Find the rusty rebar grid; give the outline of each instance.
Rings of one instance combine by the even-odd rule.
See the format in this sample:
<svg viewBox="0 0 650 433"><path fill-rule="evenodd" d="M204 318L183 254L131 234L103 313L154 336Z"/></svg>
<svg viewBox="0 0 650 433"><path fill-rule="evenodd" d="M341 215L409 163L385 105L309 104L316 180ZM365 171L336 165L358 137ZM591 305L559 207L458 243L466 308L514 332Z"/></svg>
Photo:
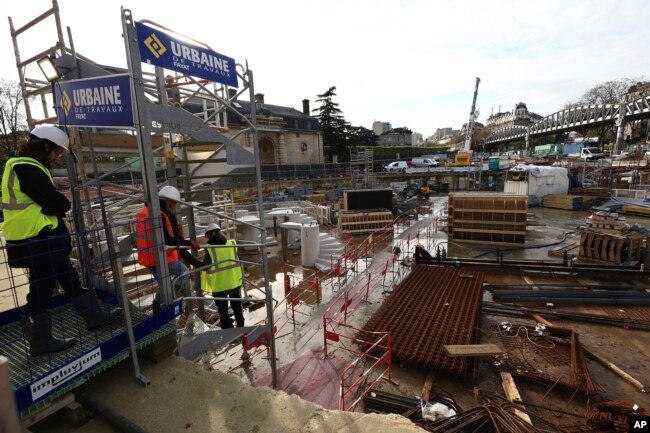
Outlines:
<svg viewBox="0 0 650 433"><path fill-rule="evenodd" d="M377 332L381 331L390 333L393 346L393 355L395 359L408 365L444 372L457 377L467 377L473 366L472 359L467 357L449 357L444 350L444 345L474 344L478 342L478 328L483 281L483 273L475 271L417 265L411 273L392 293L363 328Z"/></svg>

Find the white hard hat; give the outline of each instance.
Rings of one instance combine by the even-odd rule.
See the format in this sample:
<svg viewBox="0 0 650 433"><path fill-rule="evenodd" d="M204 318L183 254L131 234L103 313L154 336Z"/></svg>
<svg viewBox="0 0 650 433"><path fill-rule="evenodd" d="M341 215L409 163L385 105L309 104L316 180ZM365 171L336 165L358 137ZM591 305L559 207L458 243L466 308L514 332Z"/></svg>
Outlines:
<svg viewBox="0 0 650 433"><path fill-rule="evenodd" d="M217 230L221 230L221 228L219 224L215 223L209 223L206 229L205 235L207 235L209 232Z"/></svg>
<svg viewBox="0 0 650 433"><path fill-rule="evenodd" d="M177 202L181 200L181 196L180 192L177 188L168 185L161 188L158 194L160 199L165 199L175 201Z"/></svg>
<svg viewBox="0 0 650 433"><path fill-rule="evenodd" d="M67 134L63 131L57 127L52 125L37 125L31 132L31 134L41 139L50 141L60 147L66 150L69 150L69 140Z"/></svg>

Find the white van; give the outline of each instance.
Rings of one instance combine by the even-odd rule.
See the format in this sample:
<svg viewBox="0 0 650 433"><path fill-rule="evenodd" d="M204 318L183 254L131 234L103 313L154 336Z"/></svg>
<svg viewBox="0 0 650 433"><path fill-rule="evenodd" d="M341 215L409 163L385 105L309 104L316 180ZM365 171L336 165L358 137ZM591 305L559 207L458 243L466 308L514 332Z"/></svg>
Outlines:
<svg viewBox="0 0 650 433"><path fill-rule="evenodd" d="M387 172L405 172L405 170L410 167L406 161L394 161L396 162L391 162L391 163L384 167Z"/></svg>
<svg viewBox="0 0 650 433"><path fill-rule="evenodd" d="M579 158L584 161L590 161L604 158L604 154L600 148L594 147L582 147L579 152L567 155L569 157L575 157Z"/></svg>
<svg viewBox="0 0 650 433"><path fill-rule="evenodd" d="M436 167L440 165L440 162L435 158L412 158L411 162L412 166L417 167Z"/></svg>

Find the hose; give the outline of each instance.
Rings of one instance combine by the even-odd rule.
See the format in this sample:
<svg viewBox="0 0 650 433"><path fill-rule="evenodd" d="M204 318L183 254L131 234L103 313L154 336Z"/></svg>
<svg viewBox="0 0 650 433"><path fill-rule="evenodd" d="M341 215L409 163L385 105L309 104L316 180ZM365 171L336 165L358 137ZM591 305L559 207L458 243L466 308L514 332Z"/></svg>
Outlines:
<svg viewBox="0 0 650 433"><path fill-rule="evenodd" d="M575 233L571 231L564 233L563 238L559 241L547 244L543 244L531 245L527 246L504 249L497 248L491 249L479 254L470 258L479 258L489 254L499 252L503 253L531 249L550 247L558 245L564 243L569 235L573 234Z"/></svg>

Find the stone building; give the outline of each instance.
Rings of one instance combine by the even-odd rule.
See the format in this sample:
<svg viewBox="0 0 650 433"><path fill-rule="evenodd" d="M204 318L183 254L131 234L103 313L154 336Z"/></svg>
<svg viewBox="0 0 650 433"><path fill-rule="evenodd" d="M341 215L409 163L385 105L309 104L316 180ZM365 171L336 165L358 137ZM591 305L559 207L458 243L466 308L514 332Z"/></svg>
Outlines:
<svg viewBox="0 0 650 433"><path fill-rule="evenodd" d="M522 126L528 126L539 121L544 117L541 115L528 111L526 104L522 102L518 102L512 111L506 112L499 112L488 117L486 122L485 127L490 128L499 128L517 125Z"/></svg>
<svg viewBox="0 0 650 433"><path fill-rule="evenodd" d="M477 134L482 130L483 130L485 126L482 123L478 122L474 122L472 129L472 136L476 135ZM466 135L467 131L467 123L464 123L461 128L460 133L463 137Z"/></svg>
<svg viewBox="0 0 650 433"><path fill-rule="evenodd" d="M379 136L378 144L381 146L412 146L412 132L407 128L394 128L384 133Z"/></svg>
<svg viewBox="0 0 650 433"><path fill-rule="evenodd" d="M372 130L375 134L379 136L384 133L387 132L392 129L390 122L373 121Z"/></svg>
<svg viewBox="0 0 650 433"><path fill-rule="evenodd" d="M264 95L257 93L255 97L260 155L261 164L301 164L324 163L322 132L318 119L310 115L310 106L308 98L303 100L303 111L288 107L266 104L264 100ZM232 136L233 130L240 130L246 128L245 121L230 111L228 118L228 127ZM250 101L233 100L232 104L238 111L248 117L250 116ZM252 148L252 133L236 135L234 141L246 148Z"/></svg>
<svg viewBox="0 0 650 433"><path fill-rule="evenodd" d="M455 135L460 135L460 130L455 130L451 127L446 127L444 128L438 128L431 137L429 137L428 141L437 142L447 139Z"/></svg>

